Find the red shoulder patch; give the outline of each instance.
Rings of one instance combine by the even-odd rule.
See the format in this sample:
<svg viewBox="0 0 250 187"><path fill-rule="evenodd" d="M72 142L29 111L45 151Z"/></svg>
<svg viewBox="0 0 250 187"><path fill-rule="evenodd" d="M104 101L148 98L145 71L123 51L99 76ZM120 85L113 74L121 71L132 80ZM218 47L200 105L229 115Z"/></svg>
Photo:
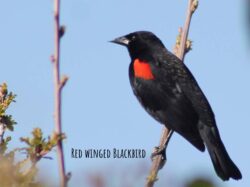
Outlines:
<svg viewBox="0 0 250 187"><path fill-rule="evenodd" d="M140 59L135 59L133 63L134 73L135 77L140 78L147 80L151 80L154 79L150 65L150 64L145 61L141 61Z"/></svg>

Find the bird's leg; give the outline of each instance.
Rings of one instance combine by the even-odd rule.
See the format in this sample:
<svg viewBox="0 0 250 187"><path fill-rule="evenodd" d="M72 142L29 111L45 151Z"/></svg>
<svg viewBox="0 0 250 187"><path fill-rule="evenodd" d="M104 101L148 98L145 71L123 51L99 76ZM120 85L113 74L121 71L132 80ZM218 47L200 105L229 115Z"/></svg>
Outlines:
<svg viewBox="0 0 250 187"><path fill-rule="evenodd" d="M165 161L166 159L166 148L169 142L171 135L172 137L173 132L171 129L170 132L169 132L167 137L163 145L164 146L156 146L153 151L151 155L151 160L153 160L155 156L160 155L162 156L162 160Z"/></svg>

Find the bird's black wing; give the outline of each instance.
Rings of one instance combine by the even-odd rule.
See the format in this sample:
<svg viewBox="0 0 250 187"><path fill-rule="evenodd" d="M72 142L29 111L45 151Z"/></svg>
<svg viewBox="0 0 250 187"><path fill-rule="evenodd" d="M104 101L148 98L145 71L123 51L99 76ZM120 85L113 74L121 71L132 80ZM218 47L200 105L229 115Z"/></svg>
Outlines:
<svg viewBox="0 0 250 187"><path fill-rule="evenodd" d="M199 120L203 121L204 125L212 126L216 127L216 124L214 114L210 105L206 97L199 86L197 82L192 74L186 66L180 59L170 52L168 51L162 56L161 54L159 61L161 61L163 67L161 68L164 73L164 74L168 74L169 77L172 77L173 81L177 82L179 86L180 89L186 97L192 104L195 110L198 114L199 116Z"/></svg>

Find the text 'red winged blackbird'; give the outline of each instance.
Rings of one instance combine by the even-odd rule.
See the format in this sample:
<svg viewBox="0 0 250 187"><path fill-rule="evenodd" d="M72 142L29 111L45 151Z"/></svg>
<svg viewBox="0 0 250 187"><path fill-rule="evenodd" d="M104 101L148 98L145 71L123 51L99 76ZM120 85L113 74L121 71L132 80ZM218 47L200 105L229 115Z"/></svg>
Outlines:
<svg viewBox="0 0 250 187"><path fill-rule="evenodd" d="M229 180L229 178L238 179L242 178L241 173L237 167L230 158L223 144L218 131L212 109L205 96L192 74L180 59L166 49L161 41L153 33L145 31L139 31L115 39L111 42L126 46L129 52L132 61L129 67L129 75L130 81L134 94L145 109L152 117L168 128L180 134L199 150L204 152L206 145L216 172L222 180Z"/></svg>

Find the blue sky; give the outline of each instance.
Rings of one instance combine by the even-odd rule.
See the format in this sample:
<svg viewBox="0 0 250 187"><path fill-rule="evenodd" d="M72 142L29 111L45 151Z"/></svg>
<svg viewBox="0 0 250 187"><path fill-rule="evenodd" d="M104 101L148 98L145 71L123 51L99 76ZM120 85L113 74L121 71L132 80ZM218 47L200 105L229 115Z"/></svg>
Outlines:
<svg viewBox="0 0 250 187"><path fill-rule="evenodd" d="M184 22L187 3L179 1L150 1L134 0L120 1L110 0L106 1L74 0L70 1L62 1L61 13L61 20L68 30L62 40L61 68L62 74L67 74L70 78L63 92L63 129L68 137L65 143L66 167L73 175L69 185L83 184L80 174L89 171L98 171L113 165L122 168L136 165L139 160L90 159L71 159L71 148L99 148L103 149L114 148L140 148L147 150L147 158L139 161L147 163L151 162L148 157L153 147L157 145L162 127L147 114L138 103L132 93L128 78L128 67L130 60L126 49L112 44L107 41L130 32L141 30L148 30L154 32L163 42L169 50L173 48L178 29ZM217 123L224 143L231 157L242 171L244 180L222 183L215 173L208 154L199 152L181 137L176 134L172 137L168 150L168 162L165 168L160 171L160 179L171 177L178 180L184 180L196 175L203 175L212 178L217 184L227 187L233 187L237 186L246 187L250 186L250 167L249 163L250 153L248 146L249 133L250 129L249 122L250 90L249 86L250 76L249 49L247 33L246 14L244 1L201 1L198 9L193 17L189 36L193 43L193 50L185 57L185 62L196 78L208 98L216 116ZM53 52L53 5L52 0L35 1L28 0L24 1L2 1L0 8L0 20L1 24L0 37L0 52L1 71L0 82L7 82L10 90L17 94L17 101L9 110L18 123L13 136L13 147L20 146L18 137L28 136L32 129L38 126L42 128L45 134L50 134L53 129L53 90L52 67L50 61L50 57ZM46 171L47 175L57 178L57 164L55 151L51 155L55 160L42 160L40 164Z"/></svg>

